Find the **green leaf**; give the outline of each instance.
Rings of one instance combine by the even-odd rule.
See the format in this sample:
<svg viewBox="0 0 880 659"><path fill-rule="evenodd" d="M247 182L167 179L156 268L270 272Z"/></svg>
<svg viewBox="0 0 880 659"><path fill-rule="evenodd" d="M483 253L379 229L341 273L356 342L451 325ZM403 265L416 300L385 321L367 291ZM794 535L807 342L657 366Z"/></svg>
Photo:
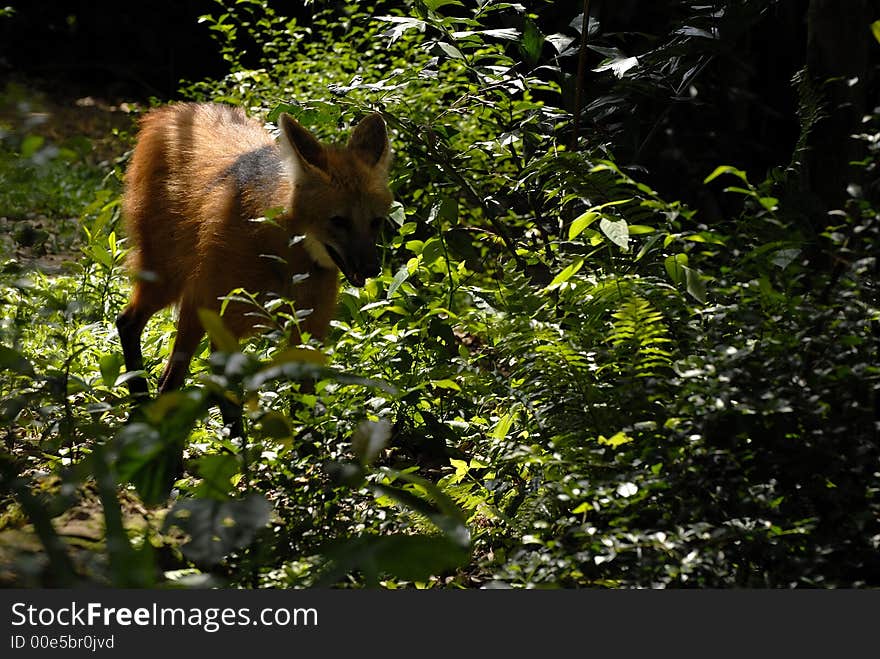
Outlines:
<svg viewBox="0 0 880 659"><path fill-rule="evenodd" d="M491 435L492 438L496 440L501 441L505 439L516 416L516 412L508 412L501 417Z"/></svg>
<svg viewBox="0 0 880 659"><path fill-rule="evenodd" d="M214 311L200 307L198 313L201 323L215 347L220 351L230 353L236 352L240 349L238 343L233 335L225 326L220 316Z"/></svg>
<svg viewBox="0 0 880 659"><path fill-rule="evenodd" d="M430 266L439 260L445 258L445 252L443 243L438 237L434 236L427 240L422 247L421 255L425 266Z"/></svg>
<svg viewBox="0 0 880 659"><path fill-rule="evenodd" d="M365 421L359 424L352 437L352 448L355 455L363 466L371 465L386 446L391 436L391 423L384 419L377 421Z"/></svg>
<svg viewBox="0 0 880 659"><path fill-rule="evenodd" d="M95 447L92 453L84 464L91 468L101 503L104 521L105 545L110 565L110 573L113 584L119 587L147 587L155 582L156 568L153 546L149 543L143 543L138 549L132 545L123 522L123 515L118 494L118 485L112 476L110 462L107 458L106 444Z"/></svg>
<svg viewBox="0 0 880 659"><path fill-rule="evenodd" d="M119 482L132 482L143 501L149 505L154 505L165 501L177 476L177 472L184 444L176 438L164 438L158 429L144 423L131 423L122 429L110 447L112 460Z"/></svg>
<svg viewBox="0 0 880 659"><path fill-rule="evenodd" d="M232 477L239 472L241 467L237 456L229 454L212 454L203 456L198 459L197 470L202 481L196 491L196 497L203 499L226 500L230 499L230 491L232 487Z"/></svg>
<svg viewBox="0 0 880 659"><path fill-rule="evenodd" d="M268 114L266 120L276 124L281 113L287 113L305 126L336 125L341 115L341 109L338 105L323 101L314 100L304 103L279 103Z"/></svg>
<svg viewBox="0 0 880 659"><path fill-rule="evenodd" d="M724 174L731 174L741 179L744 183L748 184L746 172L731 166L718 166L711 174L704 179L704 185L714 180Z"/></svg>
<svg viewBox="0 0 880 659"><path fill-rule="evenodd" d="M611 201L590 208L582 214L573 220L569 230L569 240L573 240L588 227L598 218L603 216L599 212L608 207L617 206L627 204L632 202L633 198L625 198ZM608 167L597 166L590 171L605 171ZM598 244L594 240L591 244Z"/></svg>
<svg viewBox="0 0 880 659"><path fill-rule="evenodd" d="M460 547L469 547L471 540L470 533L465 523L465 516L452 499L435 485L426 479L409 473L386 470L390 474L399 479L417 486L416 490L425 493L431 500L419 496L412 490L374 482L371 487L381 495L390 497L402 505L426 517L450 539Z"/></svg>
<svg viewBox="0 0 880 659"><path fill-rule="evenodd" d="M436 45L439 50L448 57L452 59L464 59L464 56L460 50L454 46L448 43L444 42L437 42Z"/></svg>
<svg viewBox="0 0 880 659"><path fill-rule="evenodd" d="M798 257L802 250L795 248L790 249L783 249L776 251L770 259L770 262L782 269L784 269L794 261Z"/></svg>
<svg viewBox="0 0 880 659"><path fill-rule="evenodd" d="M107 239L110 254L115 258L119 254L117 239L115 231L111 231L108 236Z"/></svg>
<svg viewBox="0 0 880 659"><path fill-rule="evenodd" d="M582 214L573 220L569 229L568 239L572 240L582 233L587 227L600 217L599 213L591 210Z"/></svg>
<svg viewBox="0 0 880 659"><path fill-rule="evenodd" d="M425 32L427 25L425 21L409 17L393 16L381 16L376 18L378 20L390 23L394 26L384 32L383 35L389 38L392 43L398 40L410 29L416 29L421 32Z"/></svg>
<svg viewBox="0 0 880 659"><path fill-rule="evenodd" d="M390 300L399 287L407 280L410 275L410 272L407 264L403 264L394 276L390 284L386 293L386 299Z"/></svg>
<svg viewBox="0 0 880 659"><path fill-rule="evenodd" d="M688 263L688 258L687 254L681 253L667 256L664 261L664 265L667 273L671 281L677 285L682 284L685 280L685 275L684 268Z"/></svg>
<svg viewBox="0 0 880 659"><path fill-rule="evenodd" d="M768 196L766 197L759 197L758 200L761 205L768 211L773 211L777 209L779 200L778 198Z"/></svg>
<svg viewBox="0 0 880 659"><path fill-rule="evenodd" d="M640 260L654 249L655 246L664 238L664 234L659 233L655 233L648 238L641 247L635 258L636 262Z"/></svg>
<svg viewBox="0 0 880 659"><path fill-rule="evenodd" d="M113 264L113 258L109 251L102 244L92 244L82 248L84 253L94 261L108 269L112 268Z"/></svg>
<svg viewBox="0 0 880 659"><path fill-rule="evenodd" d="M686 266L682 266L685 273L686 285L687 290L700 304L705 304L706 300L706 289L705 282L701 274L698 270Z"/></svg>
<svg viewBox="0 0 880 659"><path fill-rule="evenodd" d="M871 30L874 37L877 42L880 43L880 19L871 23Z"/></svg>
<svg viewBox="0 0 880 659"><path fill-rule="evenodd" d="M397 226L402 228L406 219L405 210L403 204L398 201L393 202L390 210L388 216Z"/></svg>
<svg viewBox="0 0 880 659"><path fill-rule="evenodd" d="M637 57L629 57L621 56L613 59L592 70L595 72L603 72L609 70L618 78L624 77L627 72L639 65L639 61Z"/></svg>
<svg viewBox="0 0 880 659"><path fill-rule="evenodd" d="M326 355L318 350L310 348L294 347L289 347L273 357L271 365L281 365L291 363L311 364L320 366L325 364L327 360Z"/></svg>
<svg viewBox="0 0 880 659"><path fill-rule="evenodd" d="M580 270L584 263L584 259L580 258L572 263L561 271L550 283L544 290L547 291L557 287L566 282L575 274Z"/></svg>
<svg viewBox="0 0 880 659"><path fill-rule="evenodd" d="M622 251L627 252L629 248L629 231L628 226L625 220L610 220L603 217L600 222L600 229L612 242L620 247Z"/></svg>
<svg viewBox="0 0 880 659"><path fill-rule="evenodd" d="M424 4L429 10L434 11L442 7L451 5L458 6L463 6L460 0L424 0Z"/></svg>
<svg viewBox="0 0 880 659"><path fill-rule="evenodd" d="M0 422L6 423L15 419L23 410L28 408L31 400L31 396L9 396L0 400Z"/></svg>
<svg viewBox="0 0 880 659"><path fill-rule="evenodd" d="M633 438L629 436L623 431L619 431L611 437L607 438L602 435L599 436L598 443L610 446L613 448L617 448L619 446L633 441Z"/></svg>
<svg viewBox="0 0 880 659"><path fill-rule="evenodd" d="M441 197L437 211L436 217L451 223L456 223L459 216L459 203L457 198L449 195L445 195Z"/></svg>
<svg viewBox="0 0 880 659"><path fill-rule="evenodd" d="M457 31L452 33L453 40L465 40L474 37L480 37L485 36L508 40L517 40L521 36L518 30L511 28L500 28L496 29L474 30Z"/></svg>
<svg viewBox="0 0 880 659"><path fill-rule="evenodd" d="M23 375L34 376L35 373L32 364L22 354L15 350L6 346L0 345L0 369L6 369Z"/></svg>
<svg viewBox="0 0 880 659"><path fill-rule="evenodd" d="M141 409L143 416L148 422L133 422L123 427L117 435L108 445L109 464L113 465L118 482L129 482L134 485L143 501L149 505L153 505L165 502L182 468L183 449L196 421L204 415L210 403L209 395L202 389L167 392Z"/></svg>
<svg viewBox="0 0 880 659"><path fill-rule="evenodd" d="M439 575L466 565L470 559L471 551L442 536L392 534L380 536L368 535L341 539L325 546L322 551L329 563L321 582L329 586L338 582L345 574L355 571L363 572L368 583L375 584L380 577L388 575L398 579L410 581L427 581L431 576Z"/></svg>
<svg viewBox="0 0 880 659"><path fill-rule="evenodd" d="M189 536L190 540L180 548L184 556L195 563L206 565L216 565L228 554L251 543L260 529L266 526L270 518L271 504L260 494L252 493L241 499L222 501L207 499L187 499L178 501L166 516L163 525L164 532L176 527Z"/></svg>
<svg viewBox="0 0 880 659"><path fill-rule="evenodd" d="M123 363L122 355L118 353L109 353L101 356L99 360L99 367L104 385L108 388L115 386Z"/></svg>
<svg viewBox="0 0 880 659"><path fill-rule="evenodd" d="M640 490L634 483L630 482L624 482L619 484L616 491L619 496L626 498L633 496Z"/></svg>
<svg viewBox="0 0 880 659"><path fill-rule="evenodd" d="M706 243L720 245L725 245L725 239L718 234L707 231L702 231L698 233L681 237L685 240L693 242Z"/></svg>
<svg viewBox="0 0 880 659"><path fill-rule="evenodd" d="M522 51L529 62L536 63L540 57L544 43L545 38L535 22L526 15L524 22L524 30L520 44Z"/></svg>
<svg viewBox="0 0 880 659"><path fill-rule="evenodd" d="M436 380L431 380L431 383L434 387L456 391L461 391L461 387L454 381L450 379L438 379Z"/></svg>
<svg viewBox="0 0 880 659"><path fill-rule="evenodd" d="M262 432L267 436L273 439L283 440L292 437L292 430L287 417L279 412L272 411L268 411L260 418L259 425Z"/></svg>
<svg viewBox="0 0 880 659"><path fill-rule="evenodd" d="M25 159L30 158L42 147L45 141L44 137L37 135L29 135L23 139L21 146L21 157Z"/></svg>

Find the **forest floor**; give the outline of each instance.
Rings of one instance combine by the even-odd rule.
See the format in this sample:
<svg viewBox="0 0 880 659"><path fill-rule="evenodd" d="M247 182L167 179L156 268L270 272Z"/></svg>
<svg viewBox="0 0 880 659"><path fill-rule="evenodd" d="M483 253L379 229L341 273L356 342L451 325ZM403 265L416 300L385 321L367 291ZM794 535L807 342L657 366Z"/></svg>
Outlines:
<svg viewBox="0 0 880 659"><path fill-rule="evenodd" d="M0 254L26 269L34 267L48 273L61 271L65 261L79 259L78 246L81 236L78 217L101 181L121 165L136 127L138 103L96 95L81 87L64 82L15 78L0 91L0 240Z"/></svg>
<svg viewBox="0 0 880 659"><path fill-rule="evenodd" d="M65 82L17 78L0 90L0 265L4 272L41 272L50 277L68 270L84 258L80 248L84 239L79 215L92 200L102 181L122 167L136 126L138 102L107 98ZM38 536L18 505L0 505L0 585L25 585L43 570L46 559ZM76 502L62 514L52 518L52 525L84 573L89 569L80 563L94 560L105 537L103 505L93 488L85 487L74 495ZM143 527L156 512L148 510L134 497L121 492L120 505L127 528ZM32 472L38 495L59 493L61 482L57 476ZM31 442L13 442L25 451Z"/></svg>
<svg viewBox="0 0 880 659"><path fill-rule="evenodd" d="M56 143L62 143L74 137L85 137L91 142L92 150L89 160L94 164L104 161L111 161L121 155L117 131L127 132L133 129L135 114L141 104L136 101L104 96L97 90L60 81L14 78L0 94L0 125L15 124Z"/></svg>

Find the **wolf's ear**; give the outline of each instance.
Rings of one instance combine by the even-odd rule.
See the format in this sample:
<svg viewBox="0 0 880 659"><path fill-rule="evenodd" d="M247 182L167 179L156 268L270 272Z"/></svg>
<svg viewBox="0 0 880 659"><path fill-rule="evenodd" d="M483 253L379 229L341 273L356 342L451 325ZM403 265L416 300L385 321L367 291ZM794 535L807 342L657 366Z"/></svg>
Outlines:
<svg viewBox="0 0 880 659"><path fill-rule="evenodd" d="M365 117L356 125L347 144L348 148L357 152L366 163L384 171L388 170L391 155L385 122L380 114L374 113Z"/></svg>
<svg viewBox="0 0 880 659"><path fill-rule="evenodd" d="M317 139L311 133L288 114L282 113L279 117L280 138L279 142L283 158L288 164L295 178L307 172L309 167L314 167L325 172L327 168L327 159L325 149Z"/></svg>

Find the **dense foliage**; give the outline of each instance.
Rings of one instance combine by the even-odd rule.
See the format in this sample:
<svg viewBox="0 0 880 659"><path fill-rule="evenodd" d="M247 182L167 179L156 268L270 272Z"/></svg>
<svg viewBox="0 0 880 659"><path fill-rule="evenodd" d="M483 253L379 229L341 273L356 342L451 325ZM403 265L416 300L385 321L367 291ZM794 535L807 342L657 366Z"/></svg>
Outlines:
<svg viewBox="0 0 880 659"><path fill-rule="evenodd" d="M0 216L4 216L0 366L4 562L14 584L155 586L166 583L243 587L366 586L403 587L852 587L880 585L880 484L877 254L880 212L877 161L880 114L872 107L840 136L862 149L834 200L810 197L814 136L836 111L829 84L804 66L787 89L792 100L788 153L758 153L722 118L733 88L722 80L746 30L776 16L776 3L657 3L655 32L605 26L601 6L587 20L574 8L550 11L548 3L457 2L317 3L308 22L283 16L262 0L238 0L202 17L230 68L227 77L186 84L182 97L236 104L272 122L285 110L331 141L369 110L382 111L393 133L395 207L383 232L384 272L362 289L344 288L330 340L287 351L282 330L237 346L217 318L205 318L217 354L204 343L187 390L164 395L131 424L120 348L113 323L128 294L118 194L126 157L95 166L72 145L49 145L21 123L5 132L0 160ZM143 349L153 383L167 357L175 323L167 312L148 326ZM215 392L228 392L246 403L247 438L233 442L210 401ZM53 218L78 215L78 235L35 228L34 212ZM20 255L62 251L74 244L81 254L58 269ZM174 482L169 456L185 446L187 475ZM96 536L71 530L72 520L97 518ZM877 88L877 69L851 85ZM121 132L120 153L131 146L132 134ZM748 152L743 161L705 161ZM863 40L878 49L866 22ZM314 376L314 392L299 388Z"/></svg>

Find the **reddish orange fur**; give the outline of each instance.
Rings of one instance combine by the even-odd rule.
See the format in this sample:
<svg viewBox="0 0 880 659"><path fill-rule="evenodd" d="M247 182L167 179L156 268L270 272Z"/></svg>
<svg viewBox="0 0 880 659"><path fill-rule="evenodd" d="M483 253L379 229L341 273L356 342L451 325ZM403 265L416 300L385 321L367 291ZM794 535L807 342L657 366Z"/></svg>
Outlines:
<svg viewBox="0 0 880 659"><path fill-rule="evenodd" d="M360 122L345 148L323 145L292 119L283 115L278 145L262 126L235 107L205 104L178 104L152 110L142 118L137 144L125 178L124 213L127 231L132 247L128 264L134 276L131 300L117 321L128 370L141 370L140 336L148 319L160 309L176 303L179 310L178 330L172 355L159 386L161 392L181 386L194 351L204 334L197 312L199 308L220 310L221 298L237 287L264 295L275 293L293 299L297 310L312 309L301 325L310 334L323 340L335 311L339 285L339 262L356 286L377 271L375 218L386 215L392 198L386 182L390 155L383 121L375 114ZM260 330L247 304L229 304L224 313L225 325L239 338ZM286 209L271 222L252 222L274 208ZM146 382L130 380L133 395L146 394ZM335 215L351 220L344 231L329 219ZM307 280L293 285L290 278L297 273L309 274ZM305 235L306 240L290 245L292 236Z"/></svg>

